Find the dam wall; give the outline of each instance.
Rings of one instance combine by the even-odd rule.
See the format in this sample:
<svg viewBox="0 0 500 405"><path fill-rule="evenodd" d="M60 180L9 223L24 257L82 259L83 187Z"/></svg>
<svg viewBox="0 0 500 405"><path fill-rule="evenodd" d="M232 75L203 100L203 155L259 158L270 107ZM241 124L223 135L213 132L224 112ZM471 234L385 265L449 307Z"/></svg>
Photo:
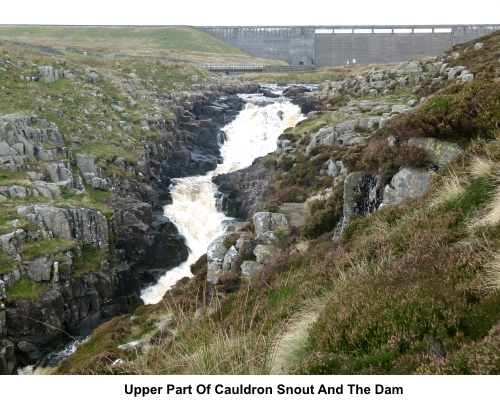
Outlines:
<svg viewBox="0 0 500 405"><path fill-rule="evenodd" d="M475 39L500 29L500 24L492 25L449 25L439 26L435 25L401 26L317 26L295 27L197 27L207 33L246 52L255 57L283 61L291 65L314 65L318 67L357 65L398 62L428 56L438 56L455 45Z"/></svg>

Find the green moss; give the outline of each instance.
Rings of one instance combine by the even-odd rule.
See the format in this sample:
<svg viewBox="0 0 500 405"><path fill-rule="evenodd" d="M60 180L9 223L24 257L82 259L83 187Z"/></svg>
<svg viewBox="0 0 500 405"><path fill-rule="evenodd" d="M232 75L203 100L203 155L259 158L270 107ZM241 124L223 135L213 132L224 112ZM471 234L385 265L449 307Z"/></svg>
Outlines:
<svg viewBox="0 0 500 405"><path fill-rule="evenodd" d="M49 288L45 285L41 283L32 280L28 278L21 278L11 287L6 287L7 299L10 302L17 300L36 300L42 296Z"/></svg>

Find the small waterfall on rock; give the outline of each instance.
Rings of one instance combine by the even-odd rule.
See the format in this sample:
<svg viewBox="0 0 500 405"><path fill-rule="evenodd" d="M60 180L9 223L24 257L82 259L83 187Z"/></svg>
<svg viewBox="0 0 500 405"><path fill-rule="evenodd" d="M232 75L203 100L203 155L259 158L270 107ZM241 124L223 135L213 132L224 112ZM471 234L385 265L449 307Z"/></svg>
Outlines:
<svg viewBox="0 0 500 405"><path fill-rule="evenodd" d="M189 268L201 255L205 254L209 243L224 231L224 225L230 219L217 210L215 196L216 188L211 180L213 176L238 170L250 165L254 159L275 150L277 138L286 128L295 126L302 118L299 108L288 101L281 99L271 99L258 95L241 95L248 102L246 108L237 116L235 120L222 129L227 134L227 140L221 147L223 162L213 171L208 173L204 176L199 176L175 179L171 191L173 203L165 207L164 214L174 223L185 238L191 253L186 262L168 272L159 280L157 284L144 290L141 297L147 305L159 302L163 296L180 278L192 276Z"/></svg>

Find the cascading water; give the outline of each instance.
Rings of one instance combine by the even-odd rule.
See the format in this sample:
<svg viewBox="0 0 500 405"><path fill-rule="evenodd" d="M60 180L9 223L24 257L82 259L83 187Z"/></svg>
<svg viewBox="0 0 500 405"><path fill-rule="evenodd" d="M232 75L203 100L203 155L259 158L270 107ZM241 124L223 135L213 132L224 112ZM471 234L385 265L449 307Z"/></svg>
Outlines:
<svg viewBox="0 0 500 405"><path fill-rule="evenodd" d="M186 262L168 272L159 280L157 284L144 290L141 297L147 305L159 302L165 293L180 279L184 277L192 277L189 266L206 252L208 244L224 231L224 223L230 219L217 210L215 196L216 188L211 180L213 176L238 170L250 165L254 159L275 150L277 138L286 128L295 126L302 118L299 108L288 101L277 99L269 99L259 95L240 95L248 102L245 109L238 115L234 121L222 129L227 134L227 140L221 147L221 154L223 158L223 163L218 165L214 171L208 173L204 176L199 176L176 179L171 187L173 203L165 207L164 213L177 227L179 231L185 238L191 253Z"/></svg>

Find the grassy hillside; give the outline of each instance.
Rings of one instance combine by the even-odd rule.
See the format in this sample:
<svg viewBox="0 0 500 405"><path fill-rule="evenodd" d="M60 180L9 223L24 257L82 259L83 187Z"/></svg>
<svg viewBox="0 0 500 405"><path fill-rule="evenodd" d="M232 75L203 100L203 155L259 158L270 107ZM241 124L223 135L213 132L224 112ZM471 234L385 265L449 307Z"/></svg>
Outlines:
<svg viewBox="0 0 500 405"><path fill-rule="evenodd" d="M242 51L198 29L189 27L119 27L85 26L0 26L0 39L22 42L39 46L51 46L64 51L64 45L71 46L83 51L107 54L117 52L121 52L133 55L149 55L169 57L192 61L221 62L244 62L259 61Z"/></svg>

